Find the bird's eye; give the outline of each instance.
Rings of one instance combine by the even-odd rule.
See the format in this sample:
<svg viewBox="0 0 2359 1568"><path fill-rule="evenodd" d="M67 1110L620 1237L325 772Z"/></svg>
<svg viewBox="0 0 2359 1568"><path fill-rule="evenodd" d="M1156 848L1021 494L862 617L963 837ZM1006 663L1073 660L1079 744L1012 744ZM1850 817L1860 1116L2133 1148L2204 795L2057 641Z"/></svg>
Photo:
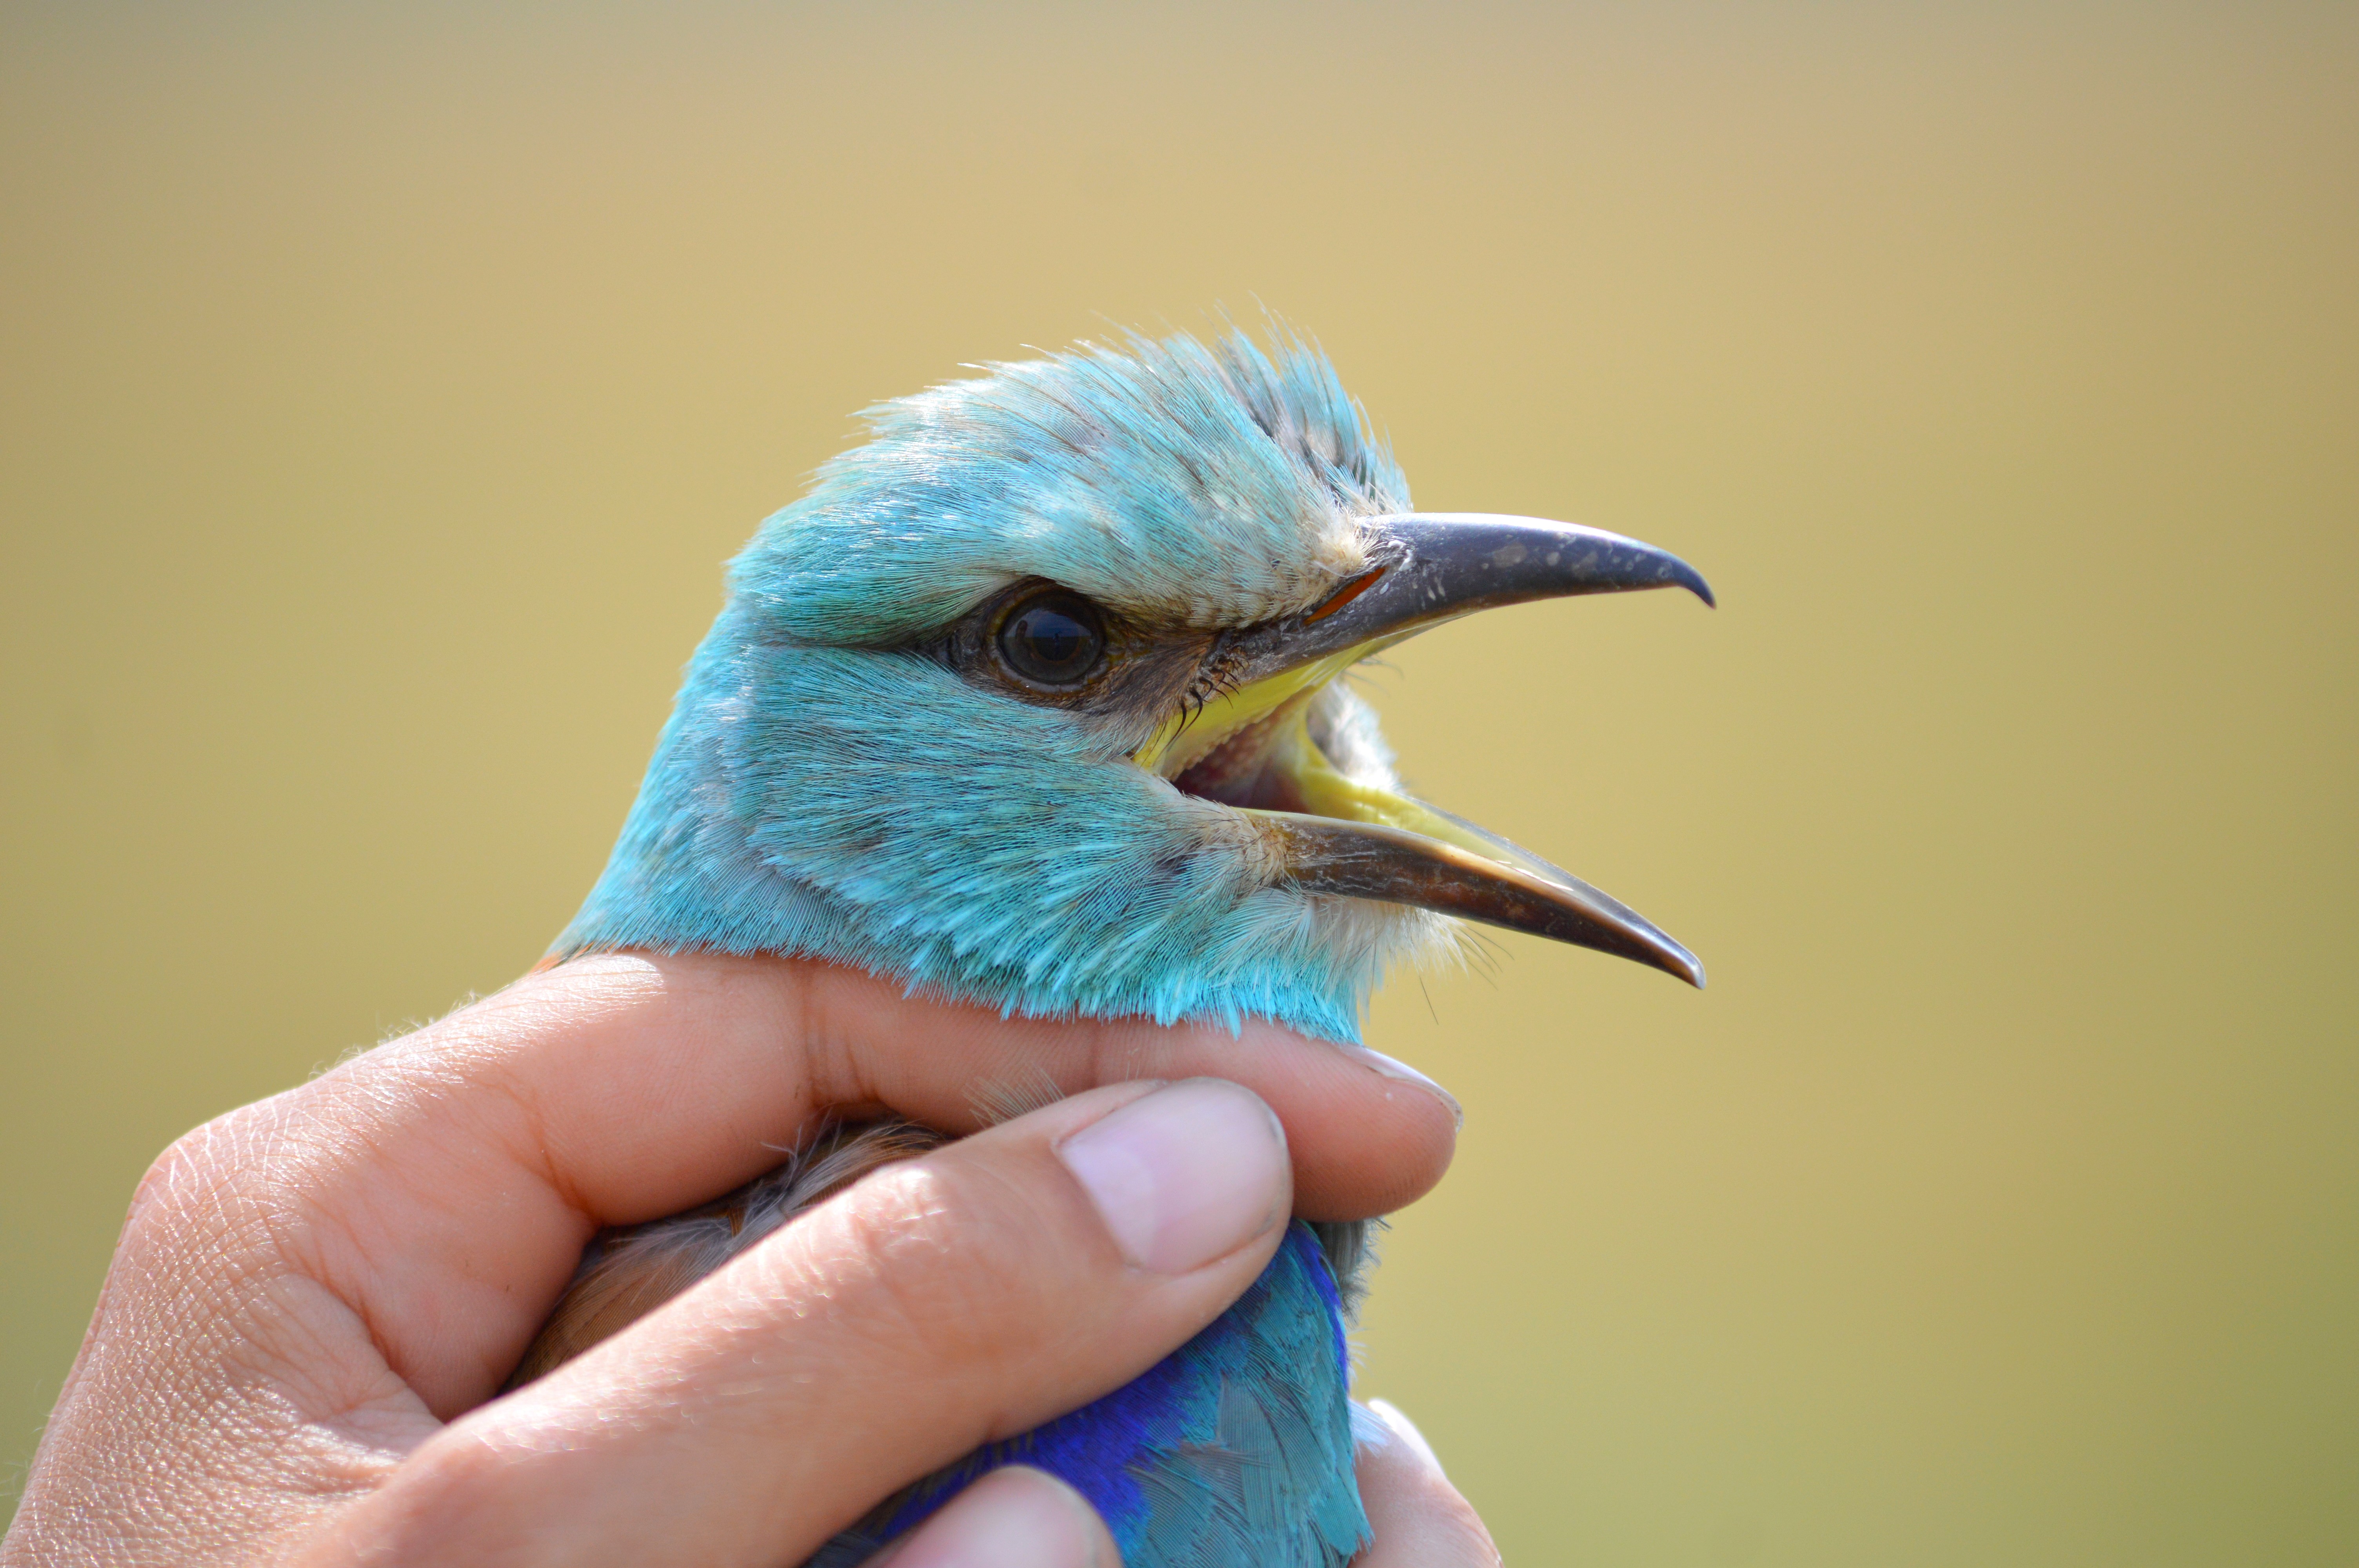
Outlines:
<svg viewBox="0 0 2359 1568"><path fill-rule="evenodd" d="M1002 622L996 642L1000 654L1016 674L1041 685L1063 687L1078 684L1096 670L1105 646L1104 624L1098 610L1087 600L1065 589L1050 589L1021 600Z"/></svg>

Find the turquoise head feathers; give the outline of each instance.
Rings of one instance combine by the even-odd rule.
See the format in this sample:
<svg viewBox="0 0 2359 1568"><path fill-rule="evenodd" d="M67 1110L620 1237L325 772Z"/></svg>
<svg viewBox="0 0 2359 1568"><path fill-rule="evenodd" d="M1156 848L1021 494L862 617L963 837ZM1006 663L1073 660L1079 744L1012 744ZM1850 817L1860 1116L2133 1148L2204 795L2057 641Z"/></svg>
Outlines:
<svg viewBox="0 0 2359 1568"><path fill-rule="evenodd" d="M1532 520L1411 514L1405 478L1322 354L1282 334L1267 351L1236 332L1215 341L1136 339L1006 366L871 409L869 439L826 463L805 497L767 520L729 569L727 602L694 657L610 863L553 951L711 949L801 955L854 966L917 989L1026 1014L1274 1020L1332 1039L1356 1039L1362 1004L1388 965L1447 946L1456 915L1537 931L1675 969L1694 960L1632 913L1532 855L1403 795L1370 711L1339 677L1349 664L1443 618L1516 599L1702 581L1674 558L1612 535Z"/></svg>

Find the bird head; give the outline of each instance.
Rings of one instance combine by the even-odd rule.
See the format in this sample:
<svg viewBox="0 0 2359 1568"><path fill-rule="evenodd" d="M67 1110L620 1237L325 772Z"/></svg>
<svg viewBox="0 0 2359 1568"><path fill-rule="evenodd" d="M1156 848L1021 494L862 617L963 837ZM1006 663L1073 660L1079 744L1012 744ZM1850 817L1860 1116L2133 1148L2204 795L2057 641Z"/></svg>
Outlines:
<svg viewBox="0 0 2359 1568"><path fill-rule="evenodd" d="M870 410L871 438L822 466L808 495L769 519L730 568L728 601L694 658L612 860L553 955L625 947L794 953L853 965L922 989L1028 1014L1275 1020L1334 1039L1355 1040L1364 999L1389 965L1449 947L1462 918L1534 933L1640 960L1701 985L1695 957L1636 914L1526 850L1405 793L1370 709L1342 678L1349 667L1418 632L1482 608L1566 595L1678 585L1711 602L1701 578L1663 551L1593 529L1523 518L1412 513L1402 473L1318 351L1283 333L1268 351L1235 332L1219 341L1133 339L1009 365Z"/></svg>

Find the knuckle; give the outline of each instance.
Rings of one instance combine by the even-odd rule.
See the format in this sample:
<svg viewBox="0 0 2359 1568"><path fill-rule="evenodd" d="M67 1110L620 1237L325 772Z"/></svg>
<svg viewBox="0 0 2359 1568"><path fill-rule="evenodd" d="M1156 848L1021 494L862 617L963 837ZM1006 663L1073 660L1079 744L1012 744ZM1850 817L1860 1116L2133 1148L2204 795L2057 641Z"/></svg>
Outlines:
<svg viewBox="0 0 2359 1568"><path fill-rule="evenodd" d="M234 1173L250 1141L253 1106L221 1115L179 1136L153 1160L133 1193L130 1219L135 1226L152 1222L168 1214L206 1201Z"/></svg>
<svg viewBox="0 0 2359 1568"><path fill-rule="evenodd" d="M151 1268L170 1258L208 1277L233 1278L269 1268L266 1260L284 1253L295 1208L289 1198L291 1173L299 1164L299 1089L229 1111L185 1133L155 1157L135 1190L118 1244L118 1253L137 1255Z"/></svg>
<svg viewBox="0 0 2359 1568"><path fill-rule="evenodd" d="M387 1563L445 1563L481 1560L483 1546L504 1534L502 1527L516 1513L523 1477L516 1455L462 1424L447 1430L402 1462L373 1502L368 1532L375 1560Z"/></svg>

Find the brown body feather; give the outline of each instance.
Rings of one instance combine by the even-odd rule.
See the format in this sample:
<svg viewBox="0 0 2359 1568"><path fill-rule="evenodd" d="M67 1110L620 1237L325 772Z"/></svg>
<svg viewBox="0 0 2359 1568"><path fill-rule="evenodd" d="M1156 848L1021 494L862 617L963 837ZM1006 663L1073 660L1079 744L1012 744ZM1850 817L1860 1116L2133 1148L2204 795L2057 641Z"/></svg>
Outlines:
<svg viewBox="0 0 2359 1568"><path fill-rule="evenodd" d="M924 1154L951 1141L944 1134L903 1119L831 1124L777 1168L714 1201L667 1218L603 1230L589 1243L576 1274L506 1385L509 1390L531 1381L647 1314L761 1241L798 1215L884 1165ZM1348 1315L1355 1315L1381 1220L1313 1223ZM986 1123L1013 1118L1060 1098L1053 1085L993 1083L975 1091L976 1110Z"/></svg>
<svg viewBox="0 0 2359 1568"><path fill-rule="evenodd" d="M589 1245L574 1278L507 1383L512 1388L529 1382L643 1317L755 1245L803 1211L883 1165L923 1154L949 1141L946 1136L904 1120L832 1125L777 1169L707 1205L667 1218L603 1231Z"/></svg>

